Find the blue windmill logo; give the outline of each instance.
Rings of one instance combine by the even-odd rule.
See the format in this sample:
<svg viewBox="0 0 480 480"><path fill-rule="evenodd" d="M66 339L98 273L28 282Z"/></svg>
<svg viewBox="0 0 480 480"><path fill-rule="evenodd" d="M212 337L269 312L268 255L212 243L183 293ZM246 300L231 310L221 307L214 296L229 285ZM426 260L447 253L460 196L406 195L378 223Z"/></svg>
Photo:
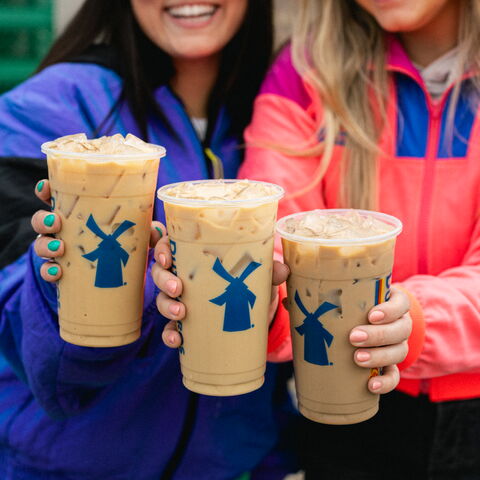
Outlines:
<svg viewBox="0 0 480 480"><path fill-rule="evenodd" d="M319 317L332 310L338 308L338 306L328 302L324 302L319 306L315 312L311 313L305 308L297 291L296 290L294 298L297 305L305 317L303 324L294 328L298 333L304 337L304 361L318 365L332 365L328 359L327 347L331 347L334 337L331 333L327 331L323 325L319 320Z"/></svg>
<svg viewBox="0 0 480 480"><path fill-rule="evenodd" d="M117 240L122 234L136 224L126 219L119 225L112 234L108 235L103 232L94 219L91 214L86 223L87 227L96 235L102 239L97 248L93 251L87 254L81 255L85 258L93 262L98 260L96 272L95 286L101 288L116 288L124 285L123 281L122 266L126 266L127 262L129 258L129 254L125 251Z"/></svg>
<svg viewBox="0 0 480 480"><path fill-rule="evenodd" d="M213 271L222 278L229 283L224 292L219 296L208 301L219 306L225 305L225 309L223 331L234 332L247 330L255 326L251 324L250 317L250 309L255 305L256 296L248 287L244 282L250 274L251 274L262 264L252 261L244 270L239 277L232 276L224 267L217 257L213 267Z"/></svg>

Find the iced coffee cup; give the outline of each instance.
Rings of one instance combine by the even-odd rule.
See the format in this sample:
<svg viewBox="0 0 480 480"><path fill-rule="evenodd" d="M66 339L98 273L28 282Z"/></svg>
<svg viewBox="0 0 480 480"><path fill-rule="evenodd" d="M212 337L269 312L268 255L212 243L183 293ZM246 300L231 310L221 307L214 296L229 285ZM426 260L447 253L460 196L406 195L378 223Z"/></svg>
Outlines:
<svg viewBox="0 0 480 480"><path fill-rule="evenodd" d="M143 292L153 204L158 172L159 160L165 153L164 148L146 143L129 134L125 139L121 134L88 141L84 133L60 138L42 145L42 150L47 156L53 211L61 217L62 228L57 237L64 241L65 254L57 259L62 268L62 276L58 284L58 312L61 337L66 341L77 345L95 347L108 347L124 345L135 341L140 335L141 321L143 306Z"/></svg>
<svg viewBox="0 0 480 480"><path fill-rule="evenodd" d="M164 201L167 226L173 258L173 270L183 282L182 302L186 305L186 318L178 324L184 341L180 349L180 359L184 385L192 391L208 395L222 396L243 394L255 390L263 384L266 361L268 326L268 309L271 298L273 251L273 238L278 201L283 195L283 189L273 184L243 180L207 180L168 185L158 190L158 197Z"/></svg>
<svg viewBox="0 0 480 480"><path fill-rule="evenodd" d="M331 424L353 424L369 419L378 411L379 396L370 392L367 387L368 379L379 372L357 366L354 361L354 348L349 341L349 332L356 326L368 323L367 314L374 305L388 300L394 254L395 241L402 228L401 221L391 216L371 211L339 210L319 210L291 215L278 221L277 230L282 238L284 259L291 271L287 284L288 296L287 303L290 316L296 389L300 413L316 422Z"/></svg>

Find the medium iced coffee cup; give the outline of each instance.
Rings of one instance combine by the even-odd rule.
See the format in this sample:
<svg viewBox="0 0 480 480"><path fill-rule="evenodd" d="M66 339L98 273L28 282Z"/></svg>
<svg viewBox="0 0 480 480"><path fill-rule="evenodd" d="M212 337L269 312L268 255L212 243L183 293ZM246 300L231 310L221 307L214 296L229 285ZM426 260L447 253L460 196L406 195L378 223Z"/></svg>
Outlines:
<svg viewBox="0 0 480 480"><path fill-rule="evenodd" d="M296 389L300 412L306 417L317 422L331 424L351 424L370 419L378 410L379 396L370 392L367 387L368 379L379 372L357 366L353 358L355 348L349 343L349 332L356 326L368 323L367 314L374 305L388 300L394 256L395 241L402 228L401 222L392 216L370 211L337 209L303 212L282 218L277 225L277 231L282 237L284 259L291 272L287 283L288 297L287 302L291 325Z"/></svg>
<svg viewBox="0 0 480 480"><path fill-rule="evenodd" d="M224 396L242 394L255 390L263 384L266 361L268 326L268 310L271 294L273 254L273 239L278 200L283 196L283 188L273 184L243 180L207 180L166 185L157 192L164 204L174 266L173 270L183 282L182 302L186 305L186 318L178 324L184 341L180 349L180 359L184 385L192 391L208 395Z"/></svg>
<svg viewBox="0 0 480 480"><path fill-rule="evenodd" d="M135 341L140 335L141 321L143 306L143 292L153 204L158 172L159 160L165 153L164 148L145 143L130 134L125 137L118 135L88 141L84 133L60 138L42 145L42 150L47 156L52 206L52 210L60 216L62 225L58 238L64 240L65 254L57 259L62 268L62 276L58 284L58 312L61 337L67 342L82 346L99 347L121 346Z"/></svg>

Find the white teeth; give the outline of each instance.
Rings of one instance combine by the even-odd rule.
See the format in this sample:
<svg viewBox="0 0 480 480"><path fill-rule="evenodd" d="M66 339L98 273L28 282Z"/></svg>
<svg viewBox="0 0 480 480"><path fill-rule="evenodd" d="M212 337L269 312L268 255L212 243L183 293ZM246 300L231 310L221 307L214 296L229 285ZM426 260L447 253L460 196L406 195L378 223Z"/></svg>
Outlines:
<svg viewBox="0 0 480 480"><path fill-rule="evenodd" d="M178 17L195 17L207 15L213 15L216 9L216 5L194 4L189 5L180 5L182 6L168 8L168 12L173 16Z"/></svg>

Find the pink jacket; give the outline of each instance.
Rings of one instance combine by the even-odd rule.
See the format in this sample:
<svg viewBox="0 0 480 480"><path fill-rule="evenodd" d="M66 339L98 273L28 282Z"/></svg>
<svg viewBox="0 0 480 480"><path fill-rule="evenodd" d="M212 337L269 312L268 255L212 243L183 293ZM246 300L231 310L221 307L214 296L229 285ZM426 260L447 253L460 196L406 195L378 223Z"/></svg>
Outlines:
<svg viewBox="0 0 480 480"><path fill-rule="evenodd" d="M397 242L393 279L409 292L412 303L411 314L414 320L414 329L409 341L410 353L401 366L402 379L398 389L413 395L426 390L433 401L480 397L480 114L478 109L472 110L467 88L463 88L455 116L455 130L452 142L446 127L447 108L452 87L436 102L432 101L418 72L412 64L398 41L392 40L389 45L388 65L391 99L388 111L388 123L380 137L381 154L378 159L379 210L400 218L405 227ZM288 198L312 182L319 163L319 157L292 157L271 148L264 148L264 144L285 145L296 150L316 144L322 116L322 103L317 93L294 69L288 47L280 55L268 74L256 103L253 120L246 132L247 156L240 173L242 177L273 182L283 186L287 193L279 208L279 218L297 211L336 207L339 182L339 158L344 147L342 138L338 139L331 165L319 185L301 196ZM269 349L273 354L288 355L289 344L286 311L280 311L271 332ZM468 78L463 78L464 87L468 87Z"/></svg>

